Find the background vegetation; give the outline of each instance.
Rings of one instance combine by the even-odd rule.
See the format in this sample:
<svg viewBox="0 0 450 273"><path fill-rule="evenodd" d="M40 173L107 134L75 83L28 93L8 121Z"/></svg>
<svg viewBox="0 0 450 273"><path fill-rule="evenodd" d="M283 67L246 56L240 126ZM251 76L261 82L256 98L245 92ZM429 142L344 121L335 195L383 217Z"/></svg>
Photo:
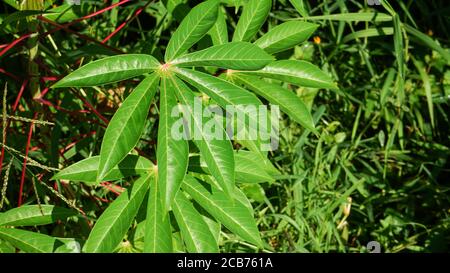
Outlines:
<svg viewBox="0 0 450 273"><path fill-rule="evenodd" d="M364 252L368 241L379 241L383 252L447 252L450 241L449 116L450 82L448 41L450 7L446 1L381 1L382 5L369 6L365 1L275 0L268 20L261 30L263 34L274 25L290 20L305 20L321 24L313 38L302 45L278 54L289 58L310 61L329 73L339 84L340 91L329 91L291 87L312 110L320 136L312 135L283 115L280 148L269 156L281 173L276 182L246 185L243 189L252 202L261 236L274 252ZM17 7L28 12L15 12L16 1L8 0L0 3L0 87L5 89L2 108L3 128L2 154L0 160L2 183L1 212L25 204L54 204L78 209L87 217L73 217L66 221L28 229L60 237L86 238L94 221L127 184L125 180L114 184L107 182L95 188L81 184L50 180L55 171L98 153L105 125L123 100L137 84L132 80L104 88L71 89L67 92L47 88L55 81L89 61L118 53L149 53L163 60L162 52L172 32L190 9L201 1L166 0L162 1L84 1L62 13L67 7L60 1L27 1L33 6ZM157 109L152 107L145 134L138 146L139 154L155 160L157 125ZM139 231L135 226L117 251L140 251ZM223 239L220 251L229 252L254 251L231 236ZM224 0L229 27L236 24L239 7L245 0ZM209 46L210 38L206 37L197 46L197 50ZM11 251L11 246L0 240L1 251ZM42 9L56 12L42 14Z"/></svg>

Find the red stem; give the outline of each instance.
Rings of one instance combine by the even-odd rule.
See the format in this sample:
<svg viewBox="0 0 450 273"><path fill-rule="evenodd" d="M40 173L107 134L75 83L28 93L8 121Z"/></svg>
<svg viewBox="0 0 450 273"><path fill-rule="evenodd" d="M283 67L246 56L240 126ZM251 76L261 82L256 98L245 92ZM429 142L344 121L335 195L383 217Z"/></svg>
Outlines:
<svg viewBox="0 0 450 273"><path fill-rule="evenodd" d="M20 77L18 77L11 73L7 71L2 68L0 68L0 73L2 73L16 80L17 81L21 80L18 78Z"/></svg>
<svg viewBox="0 0 450 273"><path fill-rule="evenodd" d="M1 52L0 50L0 57L4 54L10 49L25 39L29 38L32 34L30 33L25 35L24 35L19 38L15 40L4 48Z"/></svg>

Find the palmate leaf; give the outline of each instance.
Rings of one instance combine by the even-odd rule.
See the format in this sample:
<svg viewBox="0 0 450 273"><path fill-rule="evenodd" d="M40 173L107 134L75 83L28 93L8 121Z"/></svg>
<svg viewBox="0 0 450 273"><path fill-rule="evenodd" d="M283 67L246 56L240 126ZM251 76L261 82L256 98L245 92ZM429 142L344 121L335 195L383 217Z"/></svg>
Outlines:
<svg viewBox="0 0 450 273"><path fill-rule="evenodd" d="M301 43L307 40L314 32L317 29L318 25L306 22L294 21L290 21L276 26L256 41L254 44L262 48L267 52L272 54L276 53L292 48Z"/></svg>
<svg viewBox="0 0 450 273"><path fill-rule="evenodd" d="M185 52L203 37L211 28L215 24L217 17L219 0L208 0L196 6L188 13L170 39L165 52L165 61L168 62L179 56Z"/></svg>
<svg viewBox="0 0 450 273"><path fill-rule="evenodd" d="M129 54L125 55L120 55L108 57L98 60L89 63L76 70L65 77L52 86L52 88L73 87L81 87L96 86L120 81L128 79L148 73L149 73L159 68L160 64L153 56L144 54Z"/></svg>
<svg viewBox="0 0 450 273"><path fill-rule="evenodd" d="M83 252L94 253L104 253L113 252L122 240L130 227L147 192L151 179L149 174L141 177L135 181L131 189L132 190L126 190L112 203L108 207L102 214L94 226L83 248Z"/></svg>
<svg viewBox="0 0 450 273"><path fill-rule="evenodd" d="M187 140L183 138L179 139L174 139L172 135L172 128L177 120L178 118L172 116L171 114L173 109L177 107L177 103L173 86L170 81L170 79L162 78L161 80L160 93L160 118L158 130L157 160L158 164L158 182L163 202L163 207L165 211L168 211L175 196L182 182L187 169L189 150Z"/></svg>
<svg viewBox="0 0 450 273"><path fill-rule="evenodd" d="M188 116L192 121L193 131L192 133L199 132L198 139L194 138L194 142L199 149L201 154L206 160L208 168L219 184L227 195L230 196L233 190L235 181L234 170L234 162L233 149L230 140L226 139L215 139L211 132L204 130L201 116L195 115L193 110L194 100L194 95L188 87L180 80L173 76L172 81L175 92L181 104L185 105Z"/></svg>
<svg viewBox="0 0 450 273"><path fill-rule="evenodd" d="M144 79L126 99L121 106L116 112L110 122L106 130L102 143L100 153L100 160L98 172L97 181L101 181L116 165L120 163L135 146L139 140L144 128L145 122L152 99L156 91L159 79L156 73L154 73Z"/></svg>
<svg viewBox="0 0 450 273"><path fill-rule="evenodd" d="M206 222L203 219L202 215L196 210L192 204L186 197L183 192L179 191L177 195L174 204L173 211L181 232L182 237L188 251L192 253L204 252L209 253L218 252L218 246L215 238Z"/></svg>
<svg viewBox="0 0 450 273"><path fill-rule="evenodd" d="M150 191L147 208L147 216L145 225L144 246L144 252L149 253L167 253L172 252L172 235L169 215L163 210L163 198L161 198L159 183L156 179L151 179Z"/></svg>
<svg viewBox="0 0 450 273"><path fill-rule="evenodd" d="M100 159L100 156L94 156L75 163L65 168L53 176L51 180L62 179L77 182L83 182L89 185L98 185L97 176ZM146 158L141 156L129 154L104 177L104 181L113 181L128 177L142 174L152 172L154 168L154 166L152 162Z"/></svg>
<svg viewBox="0 0 450 273"><path fill-rule="evenodd" d="M233 41L250 41L256 34L264 23L269 13L272 6L272 0L250 0L244 7L233 36Z"/></svg>
<svg viewBox="0 0 450 273"><path fill-rule="evenodd" d="M262 69L255 71L242 71L242 73L250 74L278 80L298 85L304 87L331 89L337 89L337 87L326 73L316 66L306 61L290 60L281 60L270 63Z"/></svg>
<svg viewBox="0 0 450 273"><path fill-rule="evenodd" d="M247 42L232 42L224 44L210 47L206 49L185 55L176 59L171 63L178 66L213 66L230 69L243 70L255 70L260 69L275 59L259 47Z"/></svg>
<svg viewBox="0 0 450 273"><path fill-rule="evenodd" d="M0 226L27 226L44 225L53 223L59 220L63 220L69 217L77 214L77 212L72 210L60 207L56 207L52 205L41 205L41 210L38 205L27 205L8 210L0 215Z"/></svg>
<svg viewBox="0 0 450 273"><path fill-rule="evenodd" d="M7 241L15 247L27 253L80 253L80 245L75 239L67 238L58 238L43 234L29 231L25 230L9 228L0 228L0 239Z"/></svg>
<svg viewBox="0 0 450 273"><path fill-rule="evenodd" d="M232 77L236 81L245 85L259 95L267 99L271 103L280 107L282 111L289 115L294 120L306 128L316 133L316 131L313 119L307 107L299 97L291 91L284 88L279 85L267 82L262 80L257 77L248 75L242 75L238 73L234 73Z"/></svg>
<svg viewBox="0 0 450 273"><path fill-rule="evenodd" d="M249 203L242 201L242 198L235 199L234 202L230 202L223 192L211 186L211 192L195 179L191 176L187 175L182 186L183 189L201 206L210 214L228 229L242 238L242 239L254 244L259 247L262 247L262 243L260 237L259 232L252 214L251 205L249 208ZM237 196L236 192L233 196Z"/></svg>

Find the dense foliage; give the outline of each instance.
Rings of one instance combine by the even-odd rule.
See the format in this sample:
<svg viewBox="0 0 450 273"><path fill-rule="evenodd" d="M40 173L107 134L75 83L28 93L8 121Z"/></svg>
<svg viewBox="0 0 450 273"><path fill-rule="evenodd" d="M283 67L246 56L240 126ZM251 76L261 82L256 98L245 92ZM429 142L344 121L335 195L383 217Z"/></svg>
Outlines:
<svg viewBox="0 0 450 273"><path fill-rule="evenodd" d="M448 49L449 5L444 1L381 1L381 6L362 1L248 0L80 1L80 5L58 1L5 0L0 5L0 86L2 90L2 148L0 162L0 252L366 252L369 241L380 242L382 252L446 252L450 243L449 148L450 53ZM223 132L224 116L198 120L194 113L196 97L204 105L235 106L240 105L267 106L273 112L280 107L279 144L273 151L261 151L262 139L211 139L206 131L193 139L176 139L170 130L177 121L170 113L180 105L187 105L192 133L206 124L213 124ZM251 115L245 112L241 117L243 124L252 123ZM258 126L276 126L257 119Z"/></svg>

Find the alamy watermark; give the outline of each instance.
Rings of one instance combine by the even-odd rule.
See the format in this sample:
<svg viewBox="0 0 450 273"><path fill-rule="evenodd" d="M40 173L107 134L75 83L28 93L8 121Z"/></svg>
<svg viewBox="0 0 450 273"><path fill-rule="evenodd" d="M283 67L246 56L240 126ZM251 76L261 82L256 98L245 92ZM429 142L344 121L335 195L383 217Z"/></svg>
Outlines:
<svg viewBox="0 0 450 273"><path fill-rule="evenodd" d="M381 5L380 0L367 0L367 4L371 6L374 5Z"/></svg>
<svg viewBox="0 0 450 273"><path fill-rule="evenodd" d="M170 129L171 137L176 140L186 139L187 140L224 140L228 139L240 142L252 141L258 143L260 151L272 151L278 149L279 141L279 127L280 111L278 105L271 105L270 111L266 105L228 105L224 108L214 105L210 105L204 106L200 97L195 97L193 105L177 105L171 111L170 115L173 120L172 128Z"/></svg>
<svg viewBox="0 0 450 273"><path fill-rule="evenodd" d="M70 5L81 5L81 0L66 0L66 2Z"/></svg>

